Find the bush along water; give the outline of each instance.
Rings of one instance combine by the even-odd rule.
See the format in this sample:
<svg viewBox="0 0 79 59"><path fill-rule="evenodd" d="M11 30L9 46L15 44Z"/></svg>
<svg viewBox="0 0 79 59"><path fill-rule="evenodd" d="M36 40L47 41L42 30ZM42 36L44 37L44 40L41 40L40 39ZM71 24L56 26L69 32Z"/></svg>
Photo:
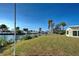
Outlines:
<svg viewBox="0 0 79 59"><path fill-rule="evenodd" d="M29 40L33 38L37 38L39 36L36 35L32 36L28 35L23 37L22 36L21 40Z"/></svg>
<svg viewBox="0 0 79 59"><path fill-rule="evenodd" d="M0 38L0 47L3 47L7 45L7 40L2 38Z"/></svg>
<svg viewBox="0 0 79 59"><path fill-rule="evenodd" d="M28 40L33 38L30 36L25 36L20 39L22 40Z"/></svg>

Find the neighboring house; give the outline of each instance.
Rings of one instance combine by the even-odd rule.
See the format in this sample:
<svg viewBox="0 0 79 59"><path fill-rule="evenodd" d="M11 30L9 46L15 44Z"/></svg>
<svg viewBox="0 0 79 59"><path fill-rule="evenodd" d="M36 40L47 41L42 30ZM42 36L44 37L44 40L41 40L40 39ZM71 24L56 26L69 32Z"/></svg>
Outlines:
<svg viewBox="0 0 79 59"><path fill-rule="evenodd" d="M71 37L78 37L79 39L79 25L77 26L72 26L68 28L67 28L66 32L66 36Z"/></svg>
<svg viewBox="0 0 79 59"><path fill-rule="evenodd" d="M2 32L2 29L0 29L0 32Z"/></svg>
<svg viewBox="0 0 79 59"><path fill-rule="evenodd" d="M2 29L0 29L0 32L7 32L9 30L5 28Z"/></svg>

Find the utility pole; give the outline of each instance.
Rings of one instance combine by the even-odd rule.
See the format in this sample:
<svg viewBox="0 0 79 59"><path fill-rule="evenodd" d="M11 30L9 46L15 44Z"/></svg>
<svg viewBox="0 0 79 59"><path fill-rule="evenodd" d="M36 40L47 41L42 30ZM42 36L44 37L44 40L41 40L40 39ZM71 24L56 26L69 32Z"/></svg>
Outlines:
<svg viewBox="0 0 79 59"><path fill-rule="evenodd" d="M16 3L14 3L14 41L13 52L13 56L15 56L16 44Z"/></svg>

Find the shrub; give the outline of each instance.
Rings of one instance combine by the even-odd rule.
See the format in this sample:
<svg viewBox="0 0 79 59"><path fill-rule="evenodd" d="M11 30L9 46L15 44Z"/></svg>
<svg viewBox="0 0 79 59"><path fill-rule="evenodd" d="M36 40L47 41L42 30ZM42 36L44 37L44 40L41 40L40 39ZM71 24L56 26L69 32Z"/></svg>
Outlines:
<svg viewBox="0 0 79 59"><path fill-rule="evenodd" d="M30 36L23 36L25 37L21 38L21 40L28 40L33 38Z"/></svg>
<svg viewBox="0 0 79 59"><path fill-rule="evenodd" d="M56 34L59 34L64 35L66 31L64 30L54 30L55 35Z"/></svg>
<svg viewBox="0 0 79 59"><path fill-rule="evenodd" d="M59 34L64 35L65 34L65 30L61 30L60 29Z"/></svg>
<svg viewBox="0 0 79 59"><path fill-rule="evenodd" d="M27 39L32 39L32 37L30 36L28 36Z"/></svg>
<svg viewBox="0 0 79 59"><path fill-rule="evenodd" d="M35 35L34 38L35 36L35 38L39 36Z"/></svg>
<svg viewBox="0 0 79 59"><path fill-rule="evenodd" d="M7 44L11 44L14 43L13 39L11 39L7 41Z"/></svg>
<svg viewBox="0 0 79 59"><path fill-rule="evenodd" d="M2 38L0 38L0 47L6 46L7 44L7 40L6 40Z"/></svg>

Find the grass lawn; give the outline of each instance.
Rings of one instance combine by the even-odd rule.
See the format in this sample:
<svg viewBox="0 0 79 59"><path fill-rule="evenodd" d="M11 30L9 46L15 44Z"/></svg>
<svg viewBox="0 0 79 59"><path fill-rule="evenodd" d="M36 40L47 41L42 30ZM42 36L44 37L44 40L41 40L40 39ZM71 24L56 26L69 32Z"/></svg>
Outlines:
<svg viewBox="0 0 79 59"><path fill-rule="evenodd" d="M16 55L23 56L28 55L32 55L33 57L33 55L37 56L41 55L40 56L44 55L45 56L54 55L55 56L62 55L60 56L64 55L62 56L67 55L65 56L70 55L75 55L73 56L78 55L79 55L79 38L73 38L67 37L63 35L59 35L53 34L55 35L50 35L44 36L46 35L42 36L41 36L37 38L29 40L23 40L19 42L16 43ZM12 55L12 48L9 48L7 49L3 52L3 55Z"/></svg>

